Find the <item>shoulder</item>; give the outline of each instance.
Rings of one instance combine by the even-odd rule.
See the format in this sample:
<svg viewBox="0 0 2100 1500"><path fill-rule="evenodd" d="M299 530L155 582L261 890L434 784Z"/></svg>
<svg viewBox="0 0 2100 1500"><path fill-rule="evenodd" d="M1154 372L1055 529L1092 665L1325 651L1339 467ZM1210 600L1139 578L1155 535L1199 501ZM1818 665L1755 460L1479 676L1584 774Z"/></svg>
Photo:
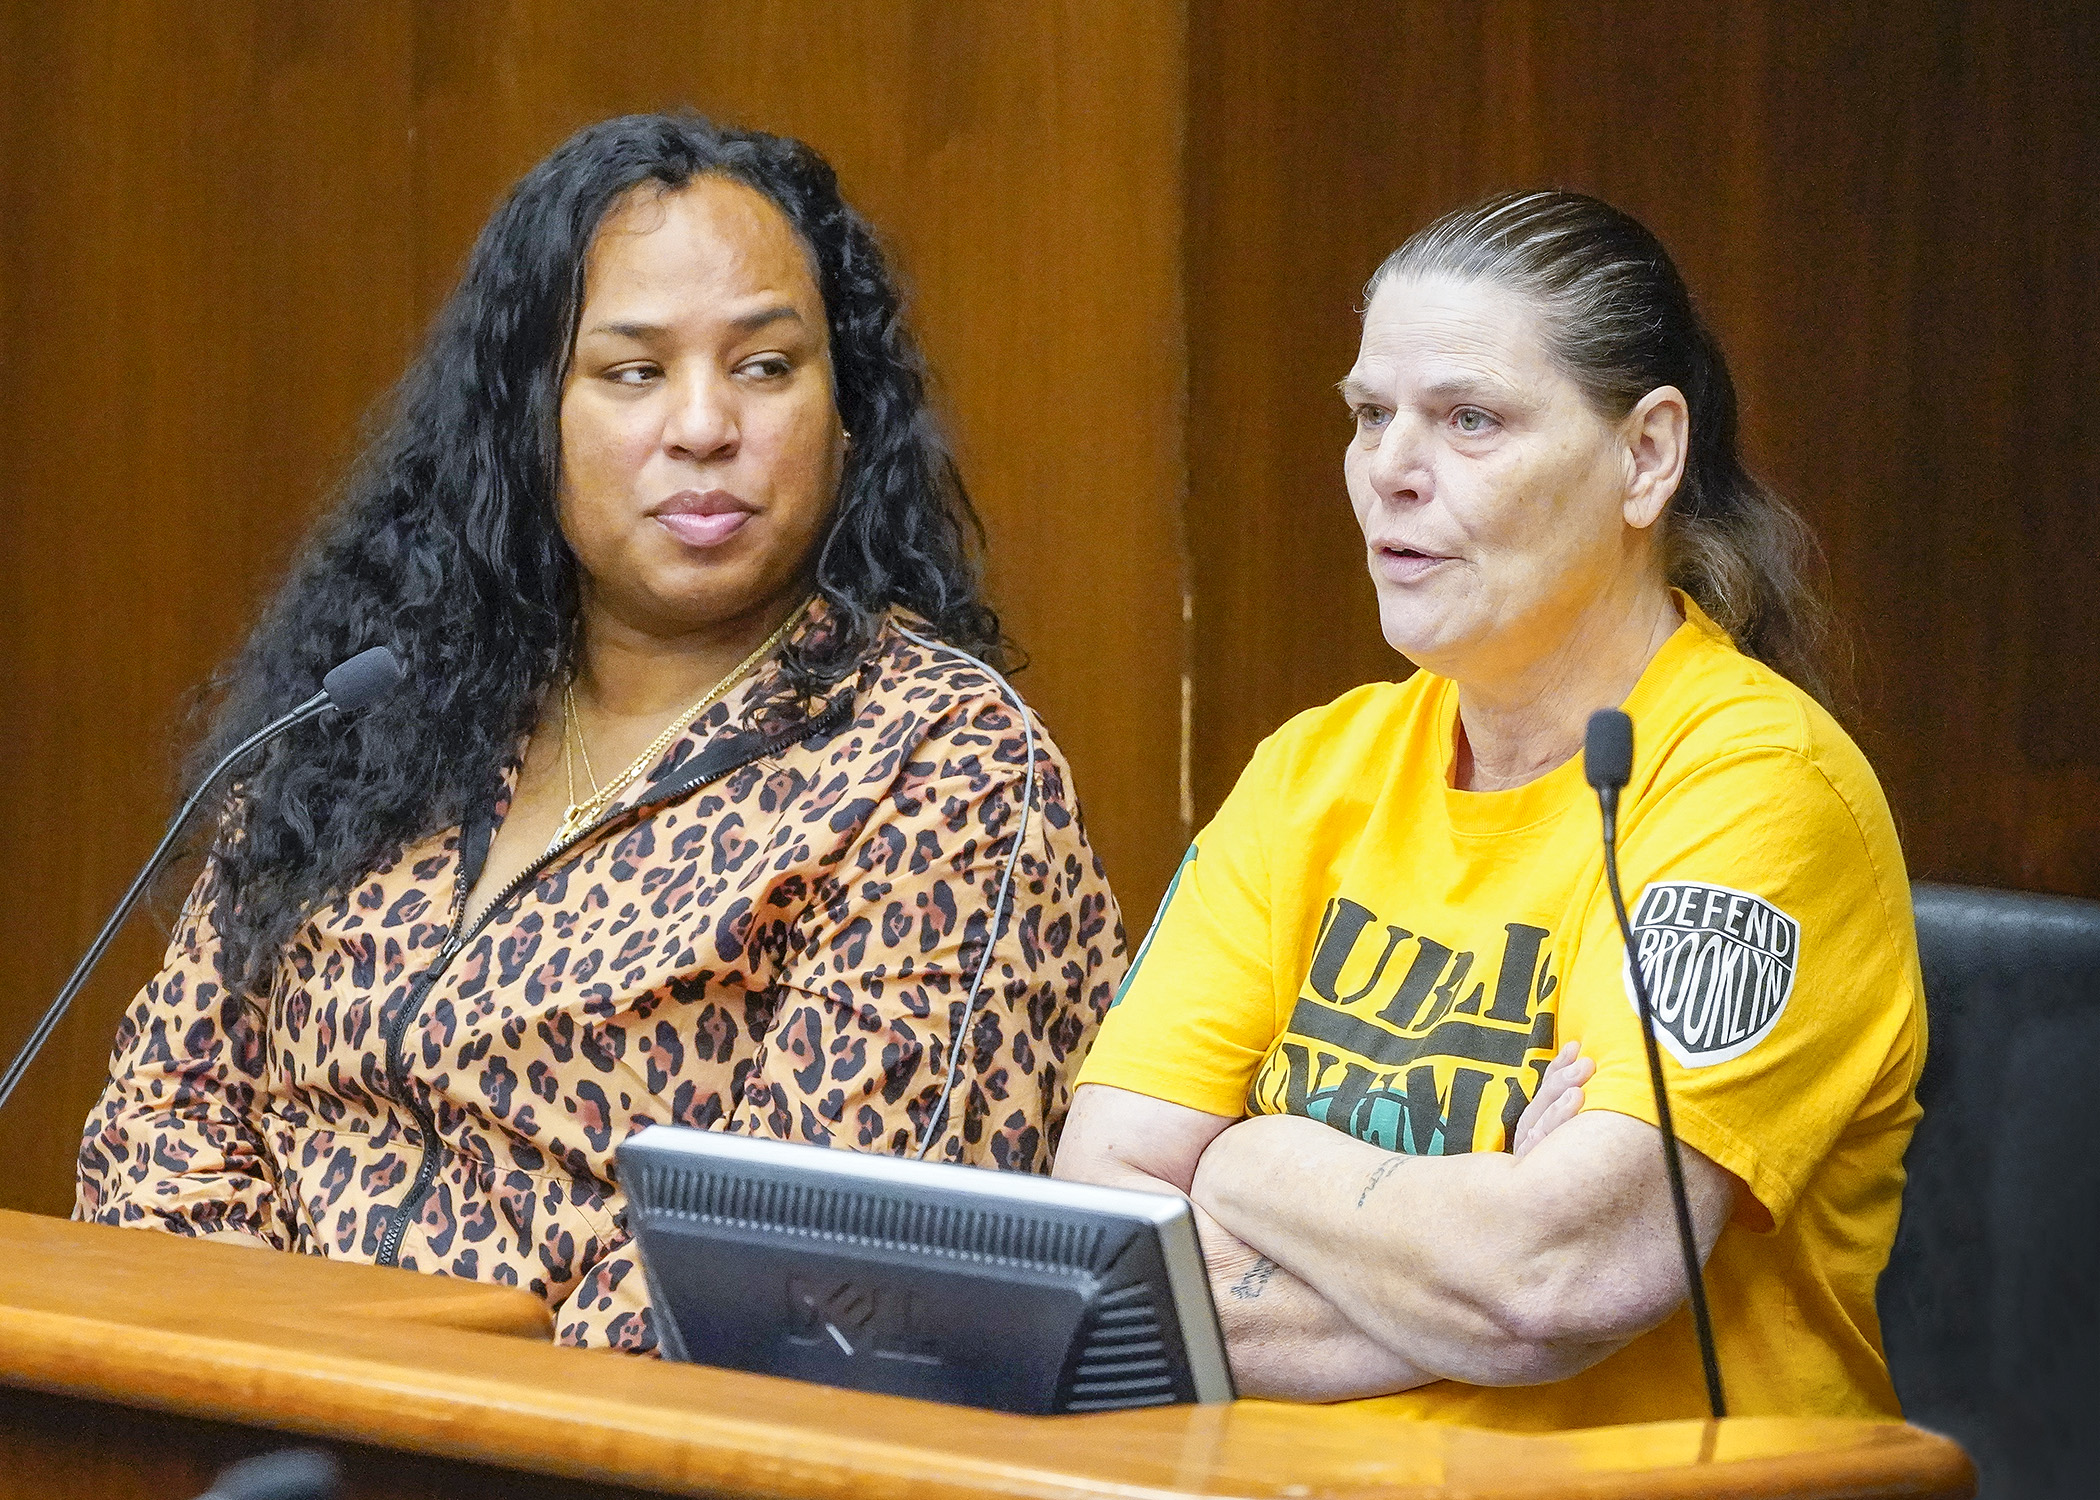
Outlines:
<svg viewBox="0 0 2100 1500"><path fill-rule="evenodd" d="M1295 714L1261 743L1249 764L1290 780L1351 778L1366 760L1387 763L1415 735L1433 732L1448 683L1426 672L1417 672L1405 680L1362 684L1325 704Z"/></svg>
<svg viewBox="0 0 2100 1500"><path fill-rule="evenodd" d="M1261 851L1260 858L1289 861L1331 843L1334 830L1358 827L1389 783L1391 768L1417 744L1433 746L1444 681L1419 672L1408 681L1364 684L1326 704L1295 715L1258 744L1218 809L1197 835L1196 844L1206 849L1242 848Z"/></svg>
<svg viewBox="0 0 2100 1500"><path fill-rule="evenodd" d="M1852 821L1894 826L1877 778L1864 754L1839 722L1809 694L1765 664L1741 653L1714 628L1697 621L1658 658L1655 680L1644 680L1627 706L1635 721L1635 790L1663 791L1685 780L1725 773L1736 779L1767 781L1813 800L1843 807Z"/></svg>
<svg viewBox="0 0 2100 1500"><path fill-rule="evenodd" d="M1763 664L1741 654L1723 636L1694 639L1658 680L1637 689L1635 774L1627 795L1626 836L1665 851L1690 846L1730 851L1774 880L1788 879L1854 902L1870 889L1884 923L1891 931L1908 931L1908 880L1892 813L1870 763L1838 721L1803 690Z"/></svg>
<svg viewBox="0 0 2100 1500"><path fill-rule="evenodd" d="M945 714L960 706L1008 701L1001 677L991 665L940 638L929 623L908 612L892 608L882 619L860 668L860 691L863 696L915 707L919 713Z"/></svg>
<svg viewBox="0 0 2100 1500"><path fill-rule="evenodd" d="M1069 776L1065 761L1045 723L1010 682L988 663L939 639L927 622L901 610L889 612L861 666L855 690L854 726L870 750L895 758L899 774L965 774L982 783L1021 782L1033 765L1043 801L1067 800Z"/></svg>
<svg viewBox="0 0 2100 1500"><path fill-rule="evenodd" d="M854 795L882 803L917 826L911 863L916 870L939 864L959 871L990 855L1018 815L1035 865L1025 865L1022 878L1037 911L1074 906L1085 934L1113 928L1113 952L1121 955L1121 928L1100 862L1091 847L1068 763L1040 716L994 666L937 638L926 621L892 609L863 662L856 693L853 729L863 758ZM1056 919L1024 917L1023 926L1044 925Z"/></svg>
<svg viewBox="0 0 2100 1500"><path fill-rule="evenodd" d="M1047 737L1041 722L1011 683L991 664L938 638L929 623L894 608L883 620L861 668L855 697L860 717L879 716L918 736L970 731Z"/></svg>

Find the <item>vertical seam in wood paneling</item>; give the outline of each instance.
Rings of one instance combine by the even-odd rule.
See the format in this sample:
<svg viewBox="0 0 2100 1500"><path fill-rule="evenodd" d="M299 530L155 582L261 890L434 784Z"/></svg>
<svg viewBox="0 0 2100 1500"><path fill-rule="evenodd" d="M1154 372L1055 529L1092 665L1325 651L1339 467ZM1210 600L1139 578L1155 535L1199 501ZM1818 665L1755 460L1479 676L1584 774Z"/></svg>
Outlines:
<svg viewBox="0 0 2100 1500"><path fill-rule="evenodd" d="M1175 310L1177 387L1174 404L1177 483L1174 498L1174 523L1180 595L1180 694L1177 762L1179 839L1185 848L1193 839L1195 814L1193 771L1195 633L1194 629L1194 564L1188 514L1191 489L1190 446L1191 392L1190 349L1190 187L1193 165L1189 159L1192 75L1190 6L1184 0L1176 6L1179 77L1173 119L1176 172L1174 215Z"/></svg>
<svg viewBox="0 0 2100 1500"><path fill-rule="evenodd" d="M1185 549L1182 564L1182 604L1181 625L1183 656L1180 683L1179 756L1178 761L1179 819L1183 844L1193 839L1194 805L1193 778L1193 591Z"/></svg>

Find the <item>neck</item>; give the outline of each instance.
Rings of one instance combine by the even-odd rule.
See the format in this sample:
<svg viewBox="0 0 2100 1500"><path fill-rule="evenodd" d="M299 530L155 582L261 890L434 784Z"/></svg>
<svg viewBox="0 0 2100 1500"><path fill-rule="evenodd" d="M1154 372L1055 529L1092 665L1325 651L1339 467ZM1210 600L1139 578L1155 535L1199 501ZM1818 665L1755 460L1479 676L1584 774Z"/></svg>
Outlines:
<svg viewBox="0 0 2100 1500"><path fill-rule="evenodd" d="M1638 587L1605 591L1556 634L1556 646L1507 673L1459 680L1459 719L1453 781L1460 790L1499 790L1524 785L1572 759L1581 749L1589 716L1597 709L1619 705L1630 693L1651 660L1683 621L1667 586L1647 579Z"/></svg>
<svg viewBox="0 0 2100 1500"><path fill-rule="evenodd" d="M611 720L663 719L680 711L710 691L780 626L803 597L798 591L791 599L774 600L733 620L681 634L665 635L642 629L609 612L584 606L574 687L578 699L598 717Z"/></svg>

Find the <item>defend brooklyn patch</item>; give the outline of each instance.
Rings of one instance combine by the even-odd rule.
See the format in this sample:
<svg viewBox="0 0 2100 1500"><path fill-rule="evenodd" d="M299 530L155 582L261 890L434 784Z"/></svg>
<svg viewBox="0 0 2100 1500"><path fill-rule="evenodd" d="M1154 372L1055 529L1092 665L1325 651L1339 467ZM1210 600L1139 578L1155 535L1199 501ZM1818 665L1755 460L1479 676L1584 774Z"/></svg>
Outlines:
<svg viewBox="0 0 2100 1500"><path fill-rule="evenodd" d="M1801 928L1793 918L1757 896L1715 885L1695 882L1657 882L1645 888L1631 917L1636 952L1649 987L1659 1041L1684 1067L1700 1067L1728 1061L1746 1053L1772 1031L1791 996L1799 954ZM1638 1009L1630 968L1625 977L1628 1000Z"/></svg>

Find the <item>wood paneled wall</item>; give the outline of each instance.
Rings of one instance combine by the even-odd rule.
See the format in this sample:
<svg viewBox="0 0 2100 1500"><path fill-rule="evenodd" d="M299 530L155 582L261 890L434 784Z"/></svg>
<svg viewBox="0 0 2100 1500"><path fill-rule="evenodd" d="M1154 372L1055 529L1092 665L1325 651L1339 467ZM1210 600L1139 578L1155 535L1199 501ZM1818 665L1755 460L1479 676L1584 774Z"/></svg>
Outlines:
<svg viewBox="0 0 2100 1500"><path fill-rule="evenodd" d="M1339 474L1345 427L1331 386L1351 361L1362 280L1407 232L1488 190L1547 182L1597 191L1644 217L1675 250L1735 362L1752 460L1816 522L1862 665L1861 736L1896 804L1916 874L2100 894L2100 25L2090 7L1966 0L1900 6L1760 0L1417 0L1336 8L1313 0L365 0L61 0L0 5L0 702L8 815L0 821L0 1049L24 1034L165 817L182 695L230 648L355 447L359 419L402 368L488 210L515 177L576 126L614 112L686 104L818 144L896 249L991 538L996 599L1035 663L1020 681L1063 742L1129 922L1143 929L1193 815L1208 815L1258 739L1294 711L1405 668L1383 645ZM63 1211L78 1123L100 1081L114 1018L159 951L138 921L10 1111L0 1205Z"/></svg>
<svg viewBox="0 0 2100 1500"><path fill-rule="evenodd" d="M1861 671L1857 733L1888 787L1915 876L2100 894L2100 10L2005 0L1941 0L1904 6L1691 0L1384 4L1336 12L1311 0L1215 0L1192 10L1189 183L1190 491L1197 817L1214 809L1259 738L1296 711L1407 668L1384 644L1340 472L1346 425L1332 386L1353 360L1361 285L1388 251L1439 214L1495 191L1546 184L1592 191L1642 217L1672 249L1732 359L1752 465L1799 505L1819 531Z"/></svg>
<svg viewBox="0 0 2100 1500"><path fill-rule="evenodd" d="M515 178L576 127L614 113L690 104L720 118L802 136L825 152L899 259L990 538L994 597L1033 663L1019 681L1070 755L1096 842L1140 929L1180 850L1181 575L1179 545L1181 12L1177 6L527 0L172 0L168 2L0 5L0 550L9 607L0 616L0 731L7 743L0 913L0 1049L24 1036L167 817L182 696L232 647L354 448L359 418L401 371L487 212ZM116 1015L159 956L160 935L137 919L10 1109L0 1205L65 1212L80 1123L102 1079Z"/></svg>

